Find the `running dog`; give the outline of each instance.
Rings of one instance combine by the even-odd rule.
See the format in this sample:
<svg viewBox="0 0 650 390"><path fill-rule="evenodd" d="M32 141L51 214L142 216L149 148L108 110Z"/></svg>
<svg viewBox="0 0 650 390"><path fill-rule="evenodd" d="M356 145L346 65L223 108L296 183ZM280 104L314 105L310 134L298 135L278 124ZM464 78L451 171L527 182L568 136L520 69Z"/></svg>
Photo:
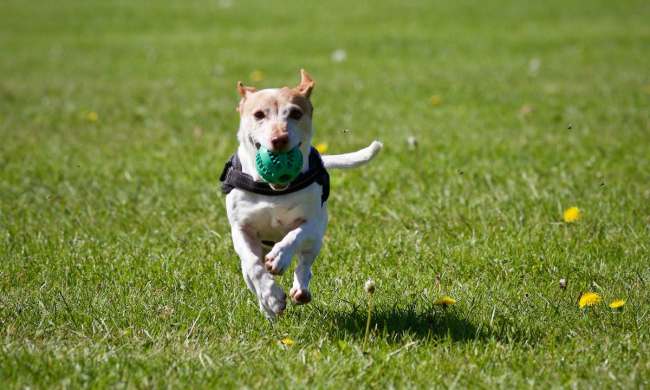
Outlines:
<svg viewBox="0 0 650 390"><path fill-rule="evenodd" d="M295 255L298 260L289 294L293 304L308 304L312 298L309 288L312 265L320 250L328 221L327 200L329 193L329 175L327 169L352 168L370 161L382 148L382 144L375 140L367 147L356 152L338 155L320 155L311 144L313 133L313 107L310 99L315 83L305 71L301 70L301 80L298 86L258 90L238 82L237 88L241 98L237 110L240 115L240 123L237 135L239 143L238 149L226 164L221 175L222 189L226 196L226 206L234 248L240 258L243 277L248 287L258 298L260 310L270 319L274 319L286 309L286 295L273 277L286 271ZM256 169L256 153L261 146L273 152L287 151L297 147L302 153L303 161L301 173L287 185L279 185L265 182Z"/></svg>

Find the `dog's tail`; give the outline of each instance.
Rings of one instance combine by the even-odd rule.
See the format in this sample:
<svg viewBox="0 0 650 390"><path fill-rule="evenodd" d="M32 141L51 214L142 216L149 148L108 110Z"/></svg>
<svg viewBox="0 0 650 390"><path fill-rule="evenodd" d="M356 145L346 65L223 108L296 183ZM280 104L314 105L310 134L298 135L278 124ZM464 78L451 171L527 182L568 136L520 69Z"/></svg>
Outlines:
<svg viewBox="0 0 650 390"><path fill-rule="evenodd" d="M332 169L338 169L353 168L368 162L375 157L384 145L380 142L375 140L369 146L358 151L344 154L334 155L323 155L322 158L325 168Z"/></svg>

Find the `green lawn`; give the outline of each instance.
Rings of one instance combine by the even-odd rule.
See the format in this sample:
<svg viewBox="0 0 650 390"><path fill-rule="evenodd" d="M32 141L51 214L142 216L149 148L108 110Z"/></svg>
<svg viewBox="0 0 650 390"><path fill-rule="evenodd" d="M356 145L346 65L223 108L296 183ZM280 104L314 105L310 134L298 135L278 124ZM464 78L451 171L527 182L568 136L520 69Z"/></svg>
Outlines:
<svg viewBox="0 0 650 390"><path fill-rule="evenodd" d="M647 1L525 1L299 2L208 1L204 2L80 1L32 2L13 0L0 5L0 388L90 387L358 387L650 387L650 375L650 5ZM245 286L231 241L217 175L236 145L236 80L264 87L297 83L301 66L314 76L315 142L327 142L330 153L351 151L379 138L386 145L379 157L364 169L332 172L331 220L323 249L315 265L310 306L290 307L276 323L266 321ZM371 337L363 348L367 298L362 286L369 276L377 282ZM581 291L599 292L604 302L588 310L577 307ZM562 211L572 205L582 209L582 218L573 224L562 223ZM432 303L446 293L458 301L446 310ZM622 312L607 306L615 297L627 300ZM346 50L345 62L331 59L335 50ZM417 150L409 150L408 136L418 139ZM279 342L287 336L296 343L287 347ZM280 279L290 287L290 273Z"/></svg>

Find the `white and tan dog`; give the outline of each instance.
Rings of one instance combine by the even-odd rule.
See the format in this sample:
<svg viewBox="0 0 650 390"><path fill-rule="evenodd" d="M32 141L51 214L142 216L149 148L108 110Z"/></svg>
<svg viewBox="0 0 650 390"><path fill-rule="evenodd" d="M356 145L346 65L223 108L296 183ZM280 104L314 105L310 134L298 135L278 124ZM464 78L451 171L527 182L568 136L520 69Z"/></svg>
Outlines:
<svg viewBox="0 0 650 390"><path fill-rule="evenodd" d="M304 304L311 301L309 283L312 276L311 267L321 247L328 220L327 203L323 201L323 185L314 182L303 188L292 193L272 194L261 194L234 187L226 196L227 215L230 223L234 248L240 258L243 275L248 288L257 296L260 308L270 320L282 313L286 306L286 297L284 291L275 281L273 275L279 275L286 271L294 254L299 258L289 295L295 304ZM301 69L301 81L297 87L259 90L238 83L240 123L238 134L239 147L236 153L241 171L257 183L264 181L256 171L255 158L257 150L262 145L273 152L290 150L298 145L303 155L302 173L309 172L311 145L313 132L312 121L313 107L309 99L315 83L305 71ZM354 153L321 156L324 168L352 168L369 161L381 150L382 143L375 141L367 147ZM287 188L268 185L274 191L281 192Z"/></svg>

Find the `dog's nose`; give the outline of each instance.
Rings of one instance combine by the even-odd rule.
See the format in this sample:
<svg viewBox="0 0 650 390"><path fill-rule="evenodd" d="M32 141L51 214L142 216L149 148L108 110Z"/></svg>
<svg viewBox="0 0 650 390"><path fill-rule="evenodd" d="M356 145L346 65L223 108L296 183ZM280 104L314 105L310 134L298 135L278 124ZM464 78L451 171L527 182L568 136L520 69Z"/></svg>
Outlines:
<svg viewBox="0 0 650 390"><path fill-rule="evenodd" d="M271 138L271 143L273 147L276 151L284 149L288 144L289 142L289 136L286 132L285 134L276 135Z"/></svg>

